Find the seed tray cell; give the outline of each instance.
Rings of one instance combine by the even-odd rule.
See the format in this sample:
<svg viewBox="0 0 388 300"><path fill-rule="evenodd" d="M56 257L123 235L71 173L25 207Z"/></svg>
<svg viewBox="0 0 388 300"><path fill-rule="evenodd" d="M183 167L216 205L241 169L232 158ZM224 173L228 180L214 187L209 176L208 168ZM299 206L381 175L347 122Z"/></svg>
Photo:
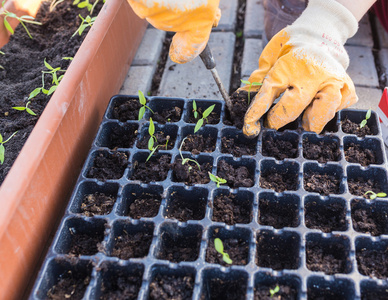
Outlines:
<svg viewBox="0 0 388 300"><path fill-rule="evenodd" d="M386 299L388 287L388 224L388 198L367 199L362 195L369 190L388 193L387 159L377 116L374 112L366 125L372 130L364 135L343 132L345 119L359 124L367 112L349 109L338 112L320 135L303 131L300 118L278 131L264 128L257 138L247 139L239 129L230 125L223 101L154 97L147 97L147 104L154 112L147 109L142 120L138 122L138 97L120 95L112 98L101 125L77 182L69 203L29 299L46 299L50 293L73 283L65 281L72 275L80 284L79 291L85 299L109 299L124 294L128 299L170 299L174 296L197 300L216 299L265 299L279 285L277 296L308 300L322 296L326 299ZM147 162L150 118L155 122L155 132L159 131L175 143L160 145ZM196 100L199 115L214 103L215 109L198 132L194 133L196 121L191 107ZM366 149L374 152L375 161L364 163L348 159L351 146L354 153ZM233 262L230 266L214 248L214 238L220 238ZM227 180L226 184L218 184L210 180L208 172ZM287 152L262 151L269 144ZM315 188L321 182L335 185L335 189ZM200 164L202 173L192 160L182 168L182 158L194 160ZM325 153L316 157L306 156L305 151L310 147L310 152ZM198 172L195 180L184 178L184 174ZM83 247L73 247L76 239L81 240ZM98 201L100 194L108 200ZM371 156L367 152L356 157ZM180 147L185 137L186 147ZM200 149L193 149L192 144L197 144ZM146 140L145 147L138 144Z"/></svg>

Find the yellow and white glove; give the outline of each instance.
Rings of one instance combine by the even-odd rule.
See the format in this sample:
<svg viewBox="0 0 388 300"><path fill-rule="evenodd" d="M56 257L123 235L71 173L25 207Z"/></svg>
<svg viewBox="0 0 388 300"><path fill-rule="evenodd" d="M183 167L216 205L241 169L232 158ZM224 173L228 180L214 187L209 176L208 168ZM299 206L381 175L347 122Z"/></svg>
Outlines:
<svg viewBox="0 0 388 300"><path fill-rule="evenodd" d="M253 100L245 115L243 131L246 136L251 137L257 136L260 131L259 119L267 112L277 97L284 93L279 101L268 113L265 123L266 127L278 129L295 120L303 113L302 124L305 130L320 133L324 127L335 115L337 111L350 106L358 100L353 82L347 74L346 70L349 64L349 58L344 47L345 41L356 33L359 23L349 10L335 0L310 0L308 6L299 18L291 25L285 28L272 38L263 51L259 59L259 68L252 73L249 79L250 82L263 82L261 87L252 87L252 91L259 91ZM240 89L249 90L248 85Z"/></svg>
<svg viewBox="0 0 388 300"><path fill-rule="evenodd" d="M135 12L139 17L144 18L156 28L166 31L171 31L176 32L173 38L170 48L170 58L177 63L185 63L192 60L201 53L207 44L212 27L217 27L221 14L220 10L218 7L220 0L127 0Z"/></svg>

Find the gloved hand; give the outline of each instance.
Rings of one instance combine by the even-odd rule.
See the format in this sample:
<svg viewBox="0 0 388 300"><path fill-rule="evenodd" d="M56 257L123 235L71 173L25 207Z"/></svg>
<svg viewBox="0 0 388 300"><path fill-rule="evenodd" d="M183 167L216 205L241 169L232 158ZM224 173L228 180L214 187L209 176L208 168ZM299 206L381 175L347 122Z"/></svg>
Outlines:
<svg viewBox="0 0 388 300"><path fill-rule="evenodd" d="M306 9L296 21L273 37L263 51L259 59L259 69L253 72L249 78L249 82L263 82L261 87L252 87L251 91L259 91L253 100L245 115L243 131L246 136L251 137L257 136L260 131L259 119L267 112L277 97L284 92L280 100L268 113L265 126L271 128L278 129L295 120L303 113L302 124L305 130L320 133L328 121L332 119L337 111L350 106L358 100L353 82L346 73L349 62L349 58L343 46L348 38L354 35L357 30L358 24L356 18L344 6L333 0L310 0ZM248 91L249 87L245 85L242 89Z"/></svg>
<svg viewBox="0 0 388 300"><path fill-rule="evenodd" d="M218 6L220 0L128 0L135 13L142 18L146 18L148 22L158 29L177 32L174 36L170 48L170 58L177 63L185 63L192 60L201 53L207 44L212 27L216 27L221 16L221 12Z"/></svg>

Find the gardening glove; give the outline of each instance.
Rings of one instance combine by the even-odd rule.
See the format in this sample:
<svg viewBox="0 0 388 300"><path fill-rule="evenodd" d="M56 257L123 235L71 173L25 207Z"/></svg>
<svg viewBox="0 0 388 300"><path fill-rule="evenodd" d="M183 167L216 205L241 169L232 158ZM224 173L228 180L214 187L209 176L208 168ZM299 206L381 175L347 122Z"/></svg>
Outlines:
<svg viewBox="0 0 388 300"><path fill-rule="evenodd" d="M185 63L192 60L201 53L207 44L212 27L216 27L221 16L221 12L218 6L220 0L128 0L135 13L142 18L144 18L155 27L162 30L176 32L172 40L169 53L171 60L177 63Z"/></svg>
<svg viewBox="0 0 388 300"><path fill-rule="evenodd" d="M302 14L292 25L288 26L273 37L263 51L259 59L259 68L251 74L249 81L262 83L262 86L252 86L251 91L258 91L246 113L244 120L243 133L249 137L256 137L260 131L259 119L269 110L265 124L269 128L278 129L295 120L303 113L302 124L305 130L320 133L328 122L334 117L336 112L357 102L354 84L346 72L349 62L349 58L343 46L346 40L356 33L358 26L357 20L349 10L336 1L332 0L310 0L306 9ZM284 93L278 103L270 110L273 101ZM249 91L249 85L236 91L244 90Z"/></svg>

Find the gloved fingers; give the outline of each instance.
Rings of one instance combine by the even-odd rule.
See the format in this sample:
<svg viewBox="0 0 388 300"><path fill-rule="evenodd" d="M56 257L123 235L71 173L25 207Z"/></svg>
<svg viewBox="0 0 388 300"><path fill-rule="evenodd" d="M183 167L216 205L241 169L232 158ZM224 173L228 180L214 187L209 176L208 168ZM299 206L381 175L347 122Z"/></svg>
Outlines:
<svg viewBox="0 0 388 300"><path fill-rule="evenodd" d="M213 28L218 26L220 18L221 18L221 12L220 8L217 8L215 15L215 18L212 26Z"/></svg>
<svg viewBox="0 0 388 300"><path fill-rule="evenodd" d="M346 73L346 79L345 77L343 88L342 86L341 92L342 98L341 103L337 111L349 107L354 104L358 101L358 98L356 93L354 84L350 77Z"/></svg>

